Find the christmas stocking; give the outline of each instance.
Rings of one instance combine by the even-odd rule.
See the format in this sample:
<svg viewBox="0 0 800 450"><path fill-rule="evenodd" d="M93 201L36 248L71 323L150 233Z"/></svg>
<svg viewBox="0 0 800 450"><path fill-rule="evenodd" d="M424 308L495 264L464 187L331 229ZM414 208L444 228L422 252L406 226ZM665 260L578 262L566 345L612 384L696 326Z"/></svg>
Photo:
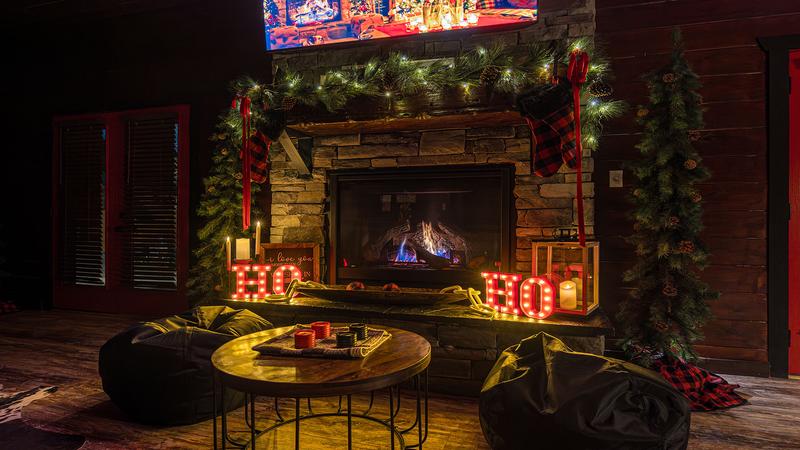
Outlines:
<svg viewBox="0 0 800 450"><path fill-rule="evenodd" d="M269 178L269 150L271 145L271 141L267 136L260 132L256 132L254 136L251 137L250 142L251 180L260 184L268 182Z"/></svg>
<svg viewBox="0 0 800 450"><path fill-rule="evenodd" d="M528 123L532 133L531 151L532 169L535 174L544 177L548 177L556 174L564 162L571 168L576 168L579 156L576 149L575 124L571 97L569 87L563 82L557 85L550 85L522 95L517 100L519 110Z"/></svg>

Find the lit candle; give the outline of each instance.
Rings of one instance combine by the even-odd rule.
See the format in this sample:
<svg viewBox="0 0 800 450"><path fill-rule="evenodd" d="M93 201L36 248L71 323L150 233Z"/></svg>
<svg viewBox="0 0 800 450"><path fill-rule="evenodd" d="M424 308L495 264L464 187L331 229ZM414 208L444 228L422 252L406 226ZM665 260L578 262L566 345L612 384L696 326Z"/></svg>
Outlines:
<svg viewBox="0 0 800 450"><path fill-rule="evenodd" d="M577 308L576 284L570 280L560 282L559 287L559 307L563 309L568 309L573 310Z"/></svg>
<svg viewBox="0 0 800 450"><path fill-rule="evenodd" d="M230 237L226 237L226 242L225 246L226 250L226 266L228 271L232 270L231 269L231 246Z"/></svg>
<svg viewBox="0 0 800 450"><path fill-rule="evenodd" d="M475 13L471 13L467 14L467 21L468 23L473 25L478 23L478 15Z"/></svg>
<svg viewBox="0 0 800 450"><path fill-rule="evenodd" d="M257 221L255 236L255 253L257 257L260 253L261 233L261 226L260 221Z"/></svg>
<svg viewBox="0 0 800 450"><path fill-rule="evenodd" d="M237 238L236 241L236 260L250 260L250 239L246 238Z"/></svg>

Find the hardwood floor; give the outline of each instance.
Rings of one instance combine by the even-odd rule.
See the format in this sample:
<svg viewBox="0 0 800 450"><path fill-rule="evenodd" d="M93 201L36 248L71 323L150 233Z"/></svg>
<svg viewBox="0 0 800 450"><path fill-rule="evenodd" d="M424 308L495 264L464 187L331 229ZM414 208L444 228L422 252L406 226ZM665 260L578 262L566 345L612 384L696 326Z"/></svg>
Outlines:
<svg viewBox="0 0 800 450"><path fill-rule="evenodd" d="M129 422L110 402L102 390L97 372L98 349L106 339L135 322L136 317L66 311L26 312L0 316L0 382L2 392L14 392L41 385L56 385L58 392L23 409L23 420L37 428L86 436L85 449L126 449L209 448L211 441L211 421L189 426L162 428L150 427ZM741 391L750 398L750 404L725 411L693 414L690 448L714 450L800 448L800 381L730 376L729 381L742 384ZM425 449L487 449L478 420L476 399L432 395L430 437ZM346 437L344 426L322 426L308 422L303 424L301 440L304 449L343 448ZM354 426L357 449L383 449L388 447L387 431L356 421ZM260 442L260 448L279 449L290 448L293 441L292 429L288 429ZM262 401L256 409L263 422L274 413L270 402ZM244 429L241 410L234 413L232 429ZM332 401L314 400L315 410L335 407ZM411 416L411 398L404 398L402 404L406 418ZM284 415L291 416L292 406L287 402L280 407ZM355 406L366 406L367 396L354 399ZM382 412L386 410L385 401L378 400ZM320 424L332 425L336 422L316 422Z"/></svg>

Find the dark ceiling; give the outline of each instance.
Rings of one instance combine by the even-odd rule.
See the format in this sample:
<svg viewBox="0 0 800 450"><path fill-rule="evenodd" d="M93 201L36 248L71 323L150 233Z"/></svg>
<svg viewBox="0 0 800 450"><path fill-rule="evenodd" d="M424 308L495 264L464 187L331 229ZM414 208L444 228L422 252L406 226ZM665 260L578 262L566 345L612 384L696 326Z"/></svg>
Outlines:
<svg viewBox="0 0 800 450"><path fill-rule="evenodd" d="M52 22L79 22L116 17L170 8L182 4L196 2L198 0L3 0L0 4L0 15L3 25L19 25L31 23Z"/></svg>

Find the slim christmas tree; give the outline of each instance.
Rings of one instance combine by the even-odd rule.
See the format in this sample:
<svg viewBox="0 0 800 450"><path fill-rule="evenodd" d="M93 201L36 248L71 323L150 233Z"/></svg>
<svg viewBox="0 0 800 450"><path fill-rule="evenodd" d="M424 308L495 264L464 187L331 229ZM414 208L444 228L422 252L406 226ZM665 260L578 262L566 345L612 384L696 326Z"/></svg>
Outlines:
<svg viewBox="0 0 800 450"><path fill-rule="evenodd" d="M670 63L646 77L650 90L649 105L638 110L638 123L644 127L642 140L638 147L643 157L631 166L637 181L633 192L634 212L634 234L628 239L634 246L638 259L634 267L625 273L625 279L634 286L631 297L622 304L618 316L624 339L624 348L631 358L645 365L660 357L692 360L696 357L691 344L702 337L700 329L710 316L707 300L718 297L695 273L706 265L708 255L698 236L702 228L702 197L696 185L710 177L693 145L703 124L698 78L685 59L680 33L676 30L673 36L673 50Z"/></svg>
<svg viewBox="0 0 800 450"><path fill-rule="evenodd" d="M224 297L228 279L225 244L226 238L230 238L232 243L239 237L252 238L256 220L264 216L258 207L256 200L261 189L260 184L252 183L251 210L253 225L250 230L242 230L242 163L240 158L242 135L241 117L237 111L227 110L220 118L216 133L210 137L215 144L215 149L212 155L213 165L209 174L203 181L205 190L196 213L203 225L197 232L198 243L193 252L195 259L187 286L190 297L196 302L212 301ZM235 92L247 91L245 86L255 83L246 79L235 84ZM260 126L261 122L255 122L254 126Z"/></svg>

